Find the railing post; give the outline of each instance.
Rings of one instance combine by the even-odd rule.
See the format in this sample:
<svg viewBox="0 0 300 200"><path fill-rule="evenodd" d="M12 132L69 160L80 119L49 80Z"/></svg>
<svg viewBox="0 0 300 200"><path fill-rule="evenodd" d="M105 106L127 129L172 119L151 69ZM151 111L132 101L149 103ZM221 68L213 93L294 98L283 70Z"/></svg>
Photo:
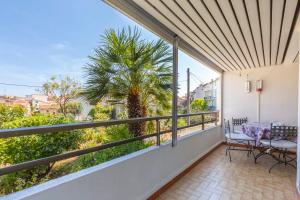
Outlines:
<svg viewBox="0 0 300 200"><path fill-rule="evenodd" d="M216 112L214 113L215 117L215 126L217 126L218 118L218 112Z"/></svg>
<svg viewBox="0 0 300 200"><path fill-rule="evenodd" d="M203 131L205 127L204 126L204 114L201 115L202 119L202 123L201 121L202 125L202 129Z"/></svg>
<svg viewBox="0 0 300 200"><path fill-rule="evenodd" d="M156 127L157 139L156 143L157 141L157 146L160 146L160 122L158 118L156 121Z"/></svg>

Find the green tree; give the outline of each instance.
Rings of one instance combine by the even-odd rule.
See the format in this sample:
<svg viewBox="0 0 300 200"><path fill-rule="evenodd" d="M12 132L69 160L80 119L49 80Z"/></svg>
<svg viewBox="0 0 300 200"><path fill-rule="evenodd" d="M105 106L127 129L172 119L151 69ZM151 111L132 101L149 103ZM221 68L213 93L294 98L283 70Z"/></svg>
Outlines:
<svg viewBox="0 0 300 200"><path fill-rule="evenodd" d="M142 39L140 35L140 31L136 28L133 30L129 27L119 31L108 29L102 37L101 45L95 49L95 54L90 57L90 62L86 68L87 76L87 81L84 89L82 93L91 103L97 103L104 97L113 98L117 100L121 100L126 99L127 112L129 118L146 117L150 108L154 106L157 113L170 108L171 90L171 66L172 56L170 48L167 43L161 40L148 42ZM129 125L129 131L136 136L144 134L145 128L145 123L134 123Z"/></svg>
<svg viewBox="0 0 300 200"><path fill-rule="evenodd" d="M99 103L96 105L90 110L89 115L94 120L109 120L111 117L112 107L110 106L104 106L100 103Z"/></svg>
<svg viewBox="0 0 300 200"><path fill-rule="evenodd" d="M5 139L0 139L0 166L7 166L27 161L34 160L62 153L66 151L78 148L81 135L79 131L70 131L68 132L64 132L18 137L13 137ZM0 194L7 193L19 190L47 180L47 177L54 164L54 162L50 164L38 166L32 169L20 171L6 175L0 178ZM44 125L53 125L73 122L71 120L62 116L50 116L36 115L28 117L19 118L12 121L6 122L1 125L2 129L37 126Z"/></svg>
<svg viewBox="0 0 300 200"><path fill-rule="evenodd" d="M7 122L14 120L18 118L24 117L26 109L21 106L17 105L13 105L11 106L0 103L0 127L2 123Z"/></svg>
<svg viewBox="0 0 300 200"><path fill-rule="evenodd" d="M202 98L199 98L195 100L191 103L191 107L193 112L197 112L206 111L208 109L208 105L207 101Z"/></svg>
<svg viewBox="0 0 300 200"><path fill-rule="evenodd" d="M59 106L59 110L65 117L67 114L67 106L70 102L78 97L79 92L80 88L78 82L77 82L69 77L67 77L69 76L58 79L54 76L50 78L50 80L43 84L43 86L41 92L50 97L54 99Z"/></svg>

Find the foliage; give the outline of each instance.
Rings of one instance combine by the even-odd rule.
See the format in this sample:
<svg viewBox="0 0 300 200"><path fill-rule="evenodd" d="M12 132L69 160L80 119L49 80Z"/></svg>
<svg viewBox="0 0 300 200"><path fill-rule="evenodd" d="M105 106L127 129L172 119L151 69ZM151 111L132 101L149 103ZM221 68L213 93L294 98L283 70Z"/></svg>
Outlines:
<svg viewBox="0 0 300 200"><path fill-rule="evenodd" d="M48 180L48 177L39 177L39 173L46 172L46 168L42 167L38 167L31 170L27 170L21 171L0 177L0 196L3 195L22 190L26 188L34 185L40 183L42 183Z"/></svg>
<svg viewBox="0 0 300 200"><path fill-rule="evenodd" d="M179 118L177 122L177 126L180 127L188 126L187 125L187 120L183 118Z"/></svg>
<svg viewBox="0 0 300 200"><path fill-rule="evenodd" d="M127 113L119 114L121 118L131 118L162 114L171 108L170 102L171 98L171 66L172 56L169 45L161 40L155 41L146 41L140 38L140 30L127 28L120 31L108 30L102 37L102 44L95 49L95 54L90 57L90 63L86 66L87 82L82 93L91 103L95 104L106 98L117 100L126 100ZM0 139L0 166L6 166L59 154L74 149L81 148L81 149L126 139L145 133L147 123L136 123L129 125L117 125L106 128L93 128L82 130L57 133ZM59 162L55 165L53 163L13 173L0 177L0 195L16 191L46 181L51 178L77 171L147 147L153 144L153 140L144 140L122 145ZM60 111L64 116L38 115L24 117L24 112L15 111L11 114L0 106L0 128L13 128L70 123L72 119L68 118L68 113L75 115L81 110L81 106L74 103L74 99L78 98L80 88L77 82L68 77L58 79L53 77L43 85L42 92L55 100L60 107ZM97 104L89 114L95 120L110 119L111 107L105 107ZM148 123L148 132L153 132L155 123ZM163 128L170 125L170 119L161 122Z"/></svg>
<svg viewBox="0 0 300 200"><path fill-rule="evenodd" d="M106 143L109 141L109 137L107 135L105 131L105 128L89 128L91 129L86 129L82 130L83 134L82 135L80 146L81 150L82 149L94 146L98 144L101 144Z"/></svg>
<svg viewBox="0 0 300 200"><path fill-rule="evenodd" d="M82 106L80 102L70 102L66 104L66 108L65 109L66 113L73 114L71 115L75 116L80 114L82 110Z"/></svg>
<svg viewBox="0 0 300 200"><path fill-rule="evenodd" d="M197 112L206 111L208 109L208 105L207 101L202 98L199 98L195 100L191 103L191 108L193 112Z"/></svg>
<svg viewBox="0 0 300 200"><path fill-rule="evenodd" d="M93 128L81 130L79 134L77 131L58 133L54 133L47 135L39 135L29 136L0 140L0 165L8 165L36 159L62 153L62 152L76 148L82 149L98 145L126 139L133 137L128 130L128 125L116 125L105 128ZM5 194L24 189L33 185L47 181L50 179L67 174L125 155L147 147L154 143L150 140L148 141L138 141L114 147L85 155L79 156L76 160L71 159L70 161L59 163L53 167L53 163L47 166L39 166L29 170L25 170L10 174L0 177L0 194ZM60 116L49 116L37 115L8 122L3 124L2 128L31 127L29 126L50 125L66 123L71 122L70 119Z"/></svg>
<svg viewBox="0 0 300 200"><path fill-rule="evenodd" d="M129 118L146 117L150 107L158 113L165 109L170 109L171 89L171 67L172 56L169 45L161 40L148 42L140 38L140 32L136 27L133 31L130 27L125 28L120 31L116 31L111 29L106 31L102 38L101 45L95 49L95 54L90 57L90 62L86 68L87 80L82 94L92 103L97 103L104 97L113 98L117 100L127 99L127 110ZM129 126L129 130L135 135L141 135L145 129L145 123L134 123Z"/></svg>
<svg viewBox="0 0 300 200"><path fill-rule="evenodd" d="M13 105L11 106L0 103L0 127L2 123L7 122L14 120L18 118L24 117L25 113L25 108L24 108L21 106L17 105Z"/></svg>
<svg viewBox="0 0 300 200"><path fill-rule="evenodd" d="M67 106L70 102L78 97L79 92L80 88L78 83L69 77L65 77L58 79L56 79L58 78L54 76L50 78L50 80L43 84L42 90L41 92L45 94L54 99L59 106L60 107L60 111L63 115L67 116Z"/></svg>
<svg viewBox="0 0 300 200"><path fill-rule="evenodd" d="M109 120L111 117L112 107L110 106L104 106L100 103L96 104L91 110L90 109L89 116L91 116L93 120Z"/></svg>
<svg viewBox="0 0 300 200"><path fill-rule="evenodd" d="M178 114L187 114L187 108L183 107L178 107Z"/></svg>
<svg viewBox="0 0 300 200"><path fill-rule="evenodd" d="M97 152L81 156L74 162L64 166L60 169L58 173L73 172L105 162L124 155L143 149L152 145L152 142L137 141L131 143L118 146L107 149ZM102 135L105 135L105 140L102 140L102 143L106 143L111 142L127 139L132 137L128 130L128 125L117 125L106 128Z"/></svg>
<svg viewBox="0 0 300 200"><path fill-rule="evenodd" d="M14 137L6 139L0 139L0 165L10 165L46 157L59 154L65 151L78 148L81 135L78 131L53 133L42 135L37 135L18 137ZM31 170L26 170L9 174L1 178L0 185L0 193L6 193L22 189L31 185L45 181L54 164L53 162L52 164L36 167ZM17 119L12 121L3 123L1 127L5 129L24 127L70 123L70 120L62 116L50 116L36 115Z"/></svg>

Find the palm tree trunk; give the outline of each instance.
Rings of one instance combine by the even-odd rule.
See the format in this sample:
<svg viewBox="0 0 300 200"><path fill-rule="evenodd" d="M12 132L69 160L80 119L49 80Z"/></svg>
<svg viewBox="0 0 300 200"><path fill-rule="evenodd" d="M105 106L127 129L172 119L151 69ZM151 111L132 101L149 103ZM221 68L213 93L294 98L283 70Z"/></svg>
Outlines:
<svg viewBox="0 0 300 200"><path fill-rule="evenodd" d="M128 95L127 103L128 113L128 117L131 118L137 118L146 116L144 114L143 108L141 104L140 97L138 93L132 93ZM145 130L145 122L136 122L138 123L133 123L129 124L129 132L133 134L135 137L143 135L143 134Z"/></svg>

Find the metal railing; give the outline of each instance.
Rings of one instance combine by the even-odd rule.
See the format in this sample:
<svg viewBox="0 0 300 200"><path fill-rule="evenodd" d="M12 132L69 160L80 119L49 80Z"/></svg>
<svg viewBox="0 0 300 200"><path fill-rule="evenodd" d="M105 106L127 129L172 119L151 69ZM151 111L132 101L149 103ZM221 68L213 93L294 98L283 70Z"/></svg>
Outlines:
<svg viewBox="0 0 300 200"><path fill-rule="evenodd" d="M10 173L32 168L39 165L43 165L62 160L90 153L129 143L142 140L153 137L156 137L156 145L160 146L160 136L167 133L169 133L173 130L171 129L161 131L160 124L161 120L172 119L172 116L163 116L159 117L135 118L130 119L118 120L114 120L94 122L86 122L66 124L53 125L49 126L27 127L23 128L7 129L0 130L0 139L5 138L27 136L40 134L56 134L63 131L70 131L80 129L92 128L105 127L115 125L126 124L130 124L139 122L156 121L156 132L151 134L147 134L140 136L127 139L104 144L97 145L93 147L71 151L64 153L47 157L21 163L1 168L0 169L0 176ZM187 114L178 115L178 118L181 118L195 116L201 116L201 120L200 122L177 128L179 130L196 126L202 126L202 130L204 130L206 124L214 122L217 126L218 118L218 112L216 111L214 112L206 112ZM205 121L205 115L211 115L215 116L212 119Z"/></svg>

